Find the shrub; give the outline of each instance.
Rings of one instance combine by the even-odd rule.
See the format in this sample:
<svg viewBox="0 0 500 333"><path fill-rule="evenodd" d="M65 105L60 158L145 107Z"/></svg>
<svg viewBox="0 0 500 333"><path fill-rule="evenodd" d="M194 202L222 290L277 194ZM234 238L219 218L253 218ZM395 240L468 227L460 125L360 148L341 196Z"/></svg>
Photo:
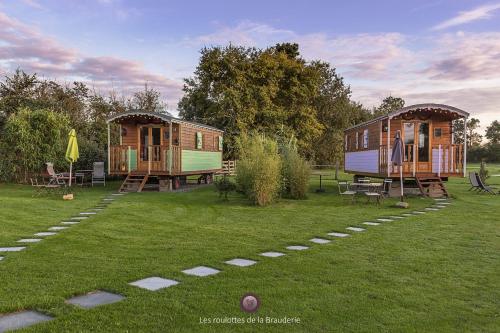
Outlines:
<svg viewBox="0 0 500 333"><path fill-rule="evenodd" d="M223 197L224 195L224 199L227 200L228 198L228 194L236 189L236 185L225 175L223 177L215 180L214 182L216 189L219 193L219 197Z"/></svg>
<svg viewBox="0 0 500 333"><path fill-rule="evenodd" d="M282 190L283 196L295 199L302 199L306 198L309 185L309 180L311 172L311 168L310 163L300 156L296 148L293 138L286 145L281 146L282 168Z"/></svg>
<svg viewBox="0 0 500 333"><path fill-rule="evenodd" d="M272 203L279 195L281 182L280 177L281 162L276 141L254 133L249 135L243 134L238 140L239 157L236 180L240 190L255 204L262 206Z"/></svg>
<svg viewBox="0 0 500 333"><path fill-rule="evenodd" d="M486 163L483 158L480 164L479 176L484 183L488 177L489 179L489 173L486 167Z"/></svg>
<svg viewBox="0 0 500 333"><path fill-rule="evenodd" d="M64 168L68 165L64 158L68 138L69 126L69 121L67 116L56 113L52 111L42 109L38 110L31 110L28 108L22 108L16 112L10 115L6 122L1 136L2 140L0 143L0 156L2 156L0 167L0 176L4 179L8 180L27 181L28 174L40 172L45 169L45 162L54 162L56 168L60 170Z"/></svg>

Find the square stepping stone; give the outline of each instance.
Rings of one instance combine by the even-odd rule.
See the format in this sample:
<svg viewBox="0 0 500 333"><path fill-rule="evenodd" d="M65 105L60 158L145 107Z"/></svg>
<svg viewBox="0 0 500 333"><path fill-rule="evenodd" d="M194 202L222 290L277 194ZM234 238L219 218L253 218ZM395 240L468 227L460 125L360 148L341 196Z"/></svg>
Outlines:
<svg viewBox="0 0 500 333"><path fill-rule="evenodd" d="M23 243L34 243L39 242L43 239L36 238L32 238L34 239L21 239L16 242Z"/></svg>
<svg viewBox="0 0 500 333"><path fill-rule="evenodd" d="M336 232L332 232L327 234L330 236L337 237L343 238L348 237L351 235L349 234Z"/></svg>
<svg viewBox="0 0 500 333"><path fill-rule="evenodd" d="M390 219L404 219L404 217L400 216L389 216Z"/></svg>
<svg viewBox="0 0 500 333"><path fill-rule="evenodd" d="M0 256L0 261L1 261L5 258L3 256Z"/></svg>
<svg viewBox="0 0 500 333"><path fill-rule="evenodd" d="M361 232L366 230L366 229L358 227L348 227L345 229L357 232Z"/></svg>
<svg viewBox="0 0 500 333"><path fill-rule="evenodd" d="M101 208L95 208L90 210L94 211L102 211L105 209Z"/></svg>
<svg viewBox="0 0 500 333"><path fill-rule="evenodd" d="M82 212L78 214L82 215L94 215L97 213L95 212Z"/></svg>
<svg viewBox="0 0 500 333"><path fill-rule="evenodd" d="M126 194L124 193L114 193L110 195L114 196L122 196Z"/></svg>
<svg viewBox="0 0 500 333"><path fill-rule="evenodd" d="M261 256L270 257L274 257L272 258L277 257L283 256L286 254L279 252L274 252L270 251L272 252L265 252L260 254Z"/></svg>
<svg viewBox="0 0 500 333"><path fill-rule="evenodd" d="M36 233L33 235L38 236L50 236L58 234L55 232L38 232L40 233Z"/></svg>
<svg viewBox="0 0 500 333"><path fill-rule="evenodd" d="M414 216L414 214L407 213L403 213L405 214L402 214L402 216L409 217Z"/></svg>
<svg viewBox="0 0 500 333"><path fill-rule="evenodd" d="M227 261L225 261L226 264L233 265L241 267L245 267L253 265L257 263L257 262L252 260L246 259L237 258Z"/></svg>
<svg viewBox="0 0 500 333"><path fill-rule="evenodd" d="M440 209L430 207L426 207L428 208L425 208L425 210L430 211L437 211Z"/></svg>
<svg viewBox="0 0 500 333"><path fill-rule="evenodd" d="M441 209L443 208L447 208L446 207L445 205L435 205L437 206L433 206L433 207Z"/></svg>
<svg viewBox="0 0 500 333"><path fill-rule="evenodd" d="M395 220L384 218L379 218L375 220L378 220L376 221L385 222L391 222Z"/></svg>
<svg viewBox="0 0 500 333"><path fill-rule="evenodd" d="M58 231L66 229L70 228L69 227L61 226L54 226L49 228L48 229L48 230L53 231Z"/></svg>
<svg viewBox="0 0 500 333"><path fill-rule="evenodd" d="M103 201L114 201L114 199L110 198L107 198L103 199Z"/></svg>
<svg viewBox="0 0 500 333"><path fill-rule="evenodd" d="M86 216L81 216L77 217L72 217L71 220L83 220L89 218Z"/></svg>
<svg viewBox="0 0 500 333"><path fill-rule="evenodd" d="M317 244L326 244L331 242L331 240L319 238L313 238L308 241L310 241Z"/></svg>
<svg viewBox="0 0 500 333"><path fill-rule="evenodd" d="M170 287L178 284L179 282L174 280L166 279L159 277L150 277L148 278L143 279L133 282L129 283L129 284L140 288L145 289L152 291L154 291Z"/></svg>
<svg viewBox="0 0 500 333"><path fill-rule="evenodd" d="M86 309L93 308L97 306L115 303L121 301L125 296L104 291L96 291L83 295L74 297L67 300L66 302Z"/></svg>
<svg viewBox="0 0 500 333"><path fill-rule="evenodd" d="M27 247L0 247L0 252L18 252L23 250Z"/></svg>
<svg viewBox="0 0 500 333"><path fill-rule="evenodd" d="M52 320L54 318L35 311L23 311L0 316L0 332L2 332L14 330L27 327L35 324Z"/></svg>
<svg viewBox="0 0 500 333"><path fill-rule="evenodd" d="M372 222L364 222L362 223L366 225L375 226L380 225L380 223Z"/></svg>
<svg viewBox="0 0 500 333"><path fill-rule="evenodd" d="M417 214L424 214L427 212L419 211L415 211L412 213Z"/></svg>
<svg viewBox="0 0 500 333"><path fill-rule="evenodd" d="M78 224L81 222L75 221L64 221L62 222L61 223L61 224L70 225Z"/></svg>
<svg viewBox="0 0 500 333"><path fill-rule="evenodd" d="M216 274L220 272L219 270L212 268L204 266L198 266L190 269L184 270L182 272L188 275L192 275L202 277Z"/></svg>
<svg viewBox="0 0 500 333"><path fill-rule="evenodd" d="M285 248L289 250L300 251L305 250L309 248L310 247L298 245L291 245L293 246L289 246Z"/></svg>
<svg viewBox="0 0 500 333"><path fill-rule="evenodd" d="M443 198L436 198L433 200L438 201L446 201L449 199Z"/></svg>
<svg viewBox="0 0 500 333"><path fill-rule="evenodd" d="M449 205L452 203L448 202L439 202L439 205Z"/></svg>

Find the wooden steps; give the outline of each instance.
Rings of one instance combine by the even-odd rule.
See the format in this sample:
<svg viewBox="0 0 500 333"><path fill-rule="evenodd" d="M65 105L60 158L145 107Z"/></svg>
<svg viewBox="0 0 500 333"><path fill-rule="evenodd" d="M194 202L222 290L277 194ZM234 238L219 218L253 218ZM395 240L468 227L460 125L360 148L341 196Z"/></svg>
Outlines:
<svg viewBox="0 0 500 333"><path fill-rule="evenodd" d="M122 184L119 190L119 192L142 192L143 189L148 180L149 176L148 174L135 174L129 173L126 178Z"/></svg>
<svg viewBox="0 0 500 333"><path fill-rule="evenodd" d="M418 186L422 195L432 197L440 197L444 196L448 197L449 196L444 184L441 178L436 176L416 176L415 179Z"/></svg>

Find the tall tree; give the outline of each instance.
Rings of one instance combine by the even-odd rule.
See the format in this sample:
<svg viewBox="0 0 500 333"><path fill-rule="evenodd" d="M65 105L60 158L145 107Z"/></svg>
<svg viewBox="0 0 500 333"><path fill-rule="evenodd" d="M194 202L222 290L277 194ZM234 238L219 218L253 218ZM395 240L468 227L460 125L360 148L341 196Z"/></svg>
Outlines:
<svg viewBox="0 0 500 333"><path fill-rule="evenodd" d="M498 120L494 120L486 129L485 137L488 139L491 144L499 144L500 142L500 123Z"/></svg>
<svg viewBox="0 0 500 333"><path fill-rule="evenodd" d="M144 90L140 91L134 93L132 97L128 102L127 105L129 109L138 109L147 112L155 112L166 113L167 104L161 98L161 93L153 88L148 87L145 83Z"/></svg>
<svg viewBox="0 0 500 333"><path fill-rule="evenodd" d="M404 107L405 103L404 99L403 99L399 97L387 96L389 97L384 98L380 106L374 108L373 112L374 116L377 116L386 115L393 111L397 110Z"/></svg>
<svg viewBox="0 0 500 333"><path fill-rule="evenodd" d="M480 121L475 118L470 118L467 122L467 146L471 147L480 145L482 140L482 135L479 134L478 131L480 127ZM464 119L458 119L453 122L453 128L454 142L458 144L463 144L464 130Z"/></svg>
<svg viewBox="0 0 500 333"><path fill-rule="evenodd" d="M342 80L329 65L319 62L308 63L300 56L298 44L283 43L263 50L234 46L206 48L202 49L199 64L193 77L185 80L184 96L179 103L180 116L188 120L198 121L225 129L226 157L234 157L236 139L241 133L256 130L273 136L277 133L285 133L286 137L296 136L299 151L310 159L319 154L317 150L317 143L328 126L334 125L338 128L336 121L337 117L328 116L328 112L336 112L341 116L344 111L340 109L341 101L349 98L349 88L345 87ZM327 103L339 103L335 109ZM337 141L330 144L338 145Z"/></svg>

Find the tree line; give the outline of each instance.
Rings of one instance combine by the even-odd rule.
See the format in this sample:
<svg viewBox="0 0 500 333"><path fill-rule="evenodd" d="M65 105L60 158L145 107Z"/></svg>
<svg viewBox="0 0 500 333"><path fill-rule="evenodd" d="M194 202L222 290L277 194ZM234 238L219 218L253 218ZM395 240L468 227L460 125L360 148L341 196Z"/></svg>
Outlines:
<svg viewBox="0 0 500 333"><path fill-rule="evenodd" d="M340 164L343 159L343 132L345 128L403 107L406 103L402 98L391 96L385 98L379 106L369 109L352 99L351 88L329 63L322 61L307 61L300 55L298 43L285 43L262 49L231 45L201 49L199 62L192 77L185 79L184 94L178 104L180 118L214 126L225 130L224 159L238 159L238 139L244 133L257 132L277 140L284 137L294 137L299 154L316 164ZM159 91L147 86L127 97L113 92L103 95L82 82L63 84L19 69L0 81L0 179L26 181L29 173L42 171L46 161L53 161L59 169L65 169L64 150L69 129L74 128L78 135L81 157L75 168L90 168L93 161L106 161L107 130L106 119L112 114L137 108L149 112L166 112L167 106ZM500 157L499 149L500 125L497 120L487 128L486 137L489 143L481 144L482 137L478 133L479 121L473 118L468 121L470 160L474 161L486 158L490 161L497 161ZM454 125L457 141L461 140L463 121L457 121ZM113 130L112 143L117 143L117 132Z"/></svg>

